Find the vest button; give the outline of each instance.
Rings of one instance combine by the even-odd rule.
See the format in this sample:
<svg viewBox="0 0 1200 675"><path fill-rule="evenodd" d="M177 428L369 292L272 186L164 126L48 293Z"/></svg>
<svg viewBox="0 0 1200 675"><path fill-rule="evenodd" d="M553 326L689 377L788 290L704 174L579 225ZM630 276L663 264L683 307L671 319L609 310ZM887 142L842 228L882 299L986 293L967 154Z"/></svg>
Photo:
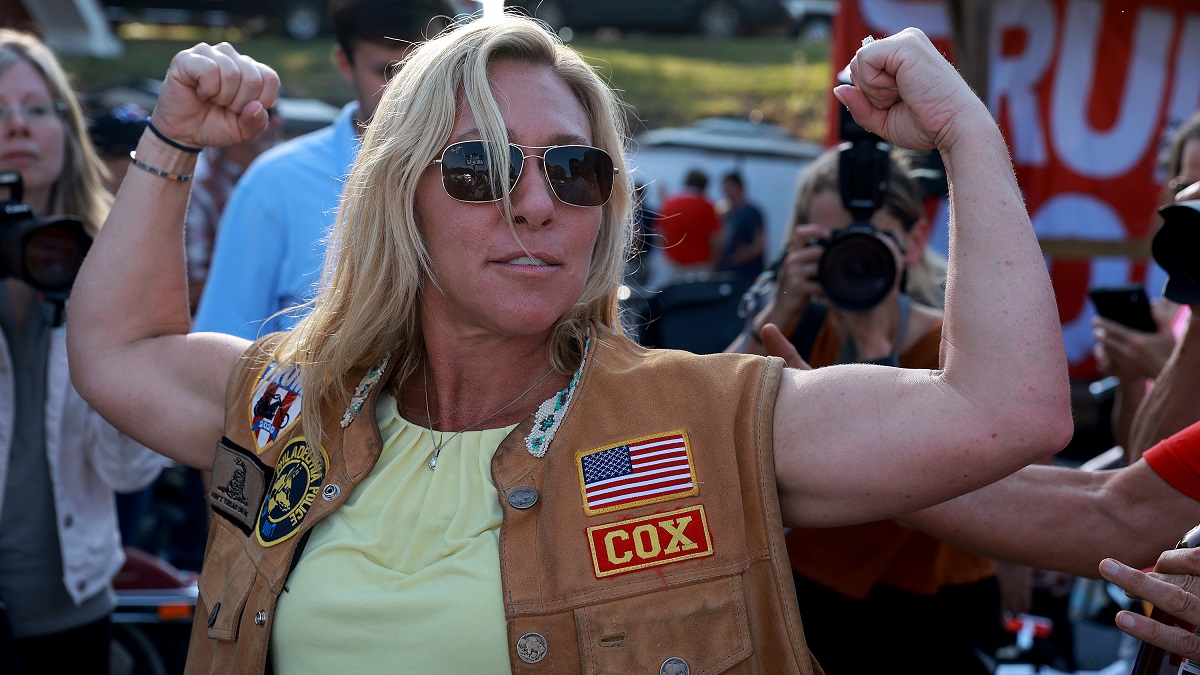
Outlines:
<svg viewBox="0 0 1200 675"><path fill-rule="evenodd" d="M690 668L686 661L679 657L673 656L665 660L660 667L659 675L690 675Z"/></svg>
<svg viewBox="0 0 1200 675"><path fill-rule="evenodd" d="M256 614L254 618L254 622L257 626L261 627L265 625L267 618L267 614L264 609L260 609Z"/></svg>
<svg viewBox="0 0 1200 675"><path fill-rule="evenodd" d="M327 501L334 501L340 494L340 487L336 484L331 483L325 486L322 490L322 497Z"/></svg>
<svg viewBox="0 0 1200 675"><path fill-rule="evenodd" d="M536 489L527 486L523 486L515 489L509 493L508 498L509 504L516 509L524 510L530 508L537 502L539 495Z"/></svg>
<svg viewBox="0 0 1200 675"><path fill-rule="evenodd" d="M546 639L541 635L535 632L528 632L521 636L516 643L516 651L519 658L523 661L531 664L539 662L543 659L547 652L548 647Z"/></svg>

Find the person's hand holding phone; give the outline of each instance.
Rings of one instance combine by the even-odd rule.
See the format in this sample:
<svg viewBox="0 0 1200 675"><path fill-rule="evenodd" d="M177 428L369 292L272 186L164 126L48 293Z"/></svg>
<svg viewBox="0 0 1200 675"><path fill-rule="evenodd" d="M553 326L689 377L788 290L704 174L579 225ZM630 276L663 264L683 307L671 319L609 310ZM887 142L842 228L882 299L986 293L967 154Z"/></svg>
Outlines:
<svg viewBox="0 0 1200 675"><path fill-rule="evenodd" d="M1171 329L1171 323L1178 306L1174 303L1160 299L1151 303L1151 311L1156 328L1152 333L1131 328L1113 319L1097 315L1093 318L1094 354L1099 372L1107 376L1116 376L1124 380L1136 378L1156 378L1171 354L1175 344L1175 338Z"/></svg>

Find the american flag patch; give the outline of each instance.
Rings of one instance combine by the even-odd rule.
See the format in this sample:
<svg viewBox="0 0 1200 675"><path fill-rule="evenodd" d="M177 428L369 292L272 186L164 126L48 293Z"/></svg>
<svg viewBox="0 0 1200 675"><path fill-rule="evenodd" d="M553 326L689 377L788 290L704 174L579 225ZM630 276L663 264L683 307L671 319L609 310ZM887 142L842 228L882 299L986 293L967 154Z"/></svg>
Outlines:
<svg viewBox="0 0 1200 675"><path fill-rule="evenodd" d="M592 515L695 495L699 493L686 432L681 429L635 439L621 444L578 453L577 460L585 513Z"/></svg>

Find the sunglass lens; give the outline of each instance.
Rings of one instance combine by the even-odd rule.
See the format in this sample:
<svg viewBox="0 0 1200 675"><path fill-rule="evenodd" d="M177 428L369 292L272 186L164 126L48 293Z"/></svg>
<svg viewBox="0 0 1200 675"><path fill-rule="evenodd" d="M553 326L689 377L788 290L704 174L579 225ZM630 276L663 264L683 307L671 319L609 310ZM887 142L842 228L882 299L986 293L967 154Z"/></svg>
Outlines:
<svg viewBox="0 0 1200 675"><path fill-rule="evenodd" d="M568 204L587 207L604 205L611 195L613 184L613 161L605 151L589 146L562 146L550 149L545 156L545 171L551 187L559 199Z"/></svg>
<svg viewBox="0 0 1200 675"><path fill-rule="evenodd" d="M448 195L454 199L466 202L488 202L500 199L499 193L490 176L489 146L481 141L467 141L450 145L443 154L441 166L443 184ZM510 190L517 181L522 163L521 152L509 145L510 157L509 179L506 188Z"/></svg>

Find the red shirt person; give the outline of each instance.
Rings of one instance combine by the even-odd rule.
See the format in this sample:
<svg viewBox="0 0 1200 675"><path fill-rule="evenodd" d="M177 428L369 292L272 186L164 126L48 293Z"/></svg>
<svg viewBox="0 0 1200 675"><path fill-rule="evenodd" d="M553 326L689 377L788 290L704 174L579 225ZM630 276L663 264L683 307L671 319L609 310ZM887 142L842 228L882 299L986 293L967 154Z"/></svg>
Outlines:
<svg viewBox="0 0 1200 675"><path fill-rule="evenodd" d="M686 176L683 190L665 200L661 208L661 215L654 225L661 235L660 244L665 261L674 266L676 271L713 271L716 253L719 249L714 243L721 231L721 221L712 202L704 195L709 180L702 171L692 169Z"/></svg>

